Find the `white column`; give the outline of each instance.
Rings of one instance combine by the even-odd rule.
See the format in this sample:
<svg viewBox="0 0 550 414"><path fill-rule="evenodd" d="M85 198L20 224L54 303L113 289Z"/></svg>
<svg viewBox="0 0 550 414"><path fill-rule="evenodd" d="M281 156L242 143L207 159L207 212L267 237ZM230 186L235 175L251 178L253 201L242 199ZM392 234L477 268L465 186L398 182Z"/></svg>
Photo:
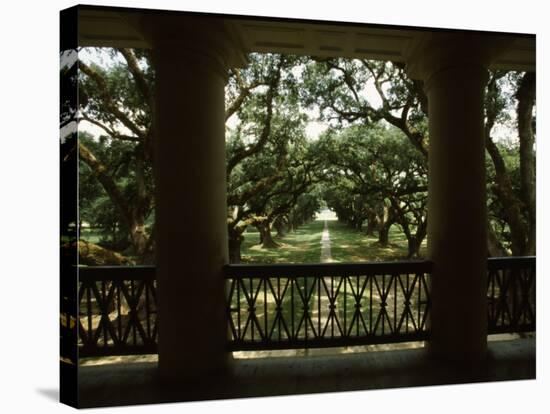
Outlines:
<svg viewBox="0 0 550 414"><path fill-rule="evenodd" d="M483 359L486 355L487 345L487 302L486 297L487 275L486 265L487 255L487 234L484 125L483 99L487 75L486 65L507 43L506 39L476 34L435 33L423 39L408 63L409 75L423 80L429 104L429 182L428 205L428 256L434 263L432 278L431 338L428 348L432 355L441 359L471 361Z"/></svg>
<svg viewBox="0 0 550 414"><path fill-rule="evenodd" d="M230 353L226 352L227 328L222 267L228 262L227 231L224 88L227 77L227 45L220 42L227 37L216 21L195 19L188 20L175 18L155 21L153 34L156 77L156 136L155 157L156 201L156 233L159 327L159 368L164 378L175 379L195 378L214 374L226 368Z"/></svg>

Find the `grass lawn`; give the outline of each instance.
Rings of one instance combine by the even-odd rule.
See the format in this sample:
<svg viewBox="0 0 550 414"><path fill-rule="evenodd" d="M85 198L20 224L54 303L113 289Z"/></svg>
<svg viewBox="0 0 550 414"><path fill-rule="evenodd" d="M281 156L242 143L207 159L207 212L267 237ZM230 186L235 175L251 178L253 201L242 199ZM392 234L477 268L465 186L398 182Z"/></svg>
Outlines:
<svg viewBox="0 0 550 414"><path fill-rule="evenodd" d="M321 238L325 221L317 220L303 226L282 238L274 238L281 246L275 249L262 249L259 244L259 232L246 232L242 247L242 255L243 263L316 263L320 262L321 246ZM384 248L377 245L377 237L367 236L362 232L356 231L337 221L328 221L331 244L332 258L334 262L382 261L399 260L406 258L407 252L407 240L398 227L394 225L390 230L390 246ZM420 253L425 256L426 250L426 241L424 241Z"/></svg>
<svg viewBox="0 0 550 414"><path fill-rule="evenodd" d="M281 247L274 249L262 249L259 243L259 232L248 232L244 233L244 240L241 249L243 263L312 263L319 262L321 251L321 244L320 242L324 226L324 221L313 221L288 234L282 238L274 238Z"/></svg>
<svg viewBox="0 0 550 414"><path fill-rule="evenodd" d="M306 336L306 324L304 320L304 306L302 298L309 292L312 296L306 301L310 307L311 324L318 333L328 329L338 337L339 327L329 322L329 291L339 290L337 310L338 320L343 330L358 336L365 335L365 328L359 323L355 304L359 301L368 329L375 329L380 333L384 328L387 332L403 313L404 300L403 293L395 286L389 290L387 299L391 304L395 303L395 309L389 308L387 318L379 320L377 315L381 300L380 291L387 282L384 276L377 276L376 281L372 280L362 289L360 285L364 281L353 278L343 280L339 278L310 279L298 277L292 285L287 278L273 278L266 281L247 279L239 286L241 293L239 302L236 295L232 296L232 308L241 310L232 316L235 326L239 325L247 340L252 340L259 335L258 329L248 322L248 297L259 291L254 303L256 315L263 330L276 339L280 334L282 338L288 337L287 328L302 338ZM274 249L262 249L259 244L259 234L255 232L246 232L242 248L242 258L244 263L320 263L321 241L325 220L318 220L300 227L297 231L277 240L281 247ZM337 221L329 220L328 225L333 262L386 261L405 259L407 254L407 240L396 225L390 231L390 246L383 248L377 244L378 237L367 236L362 232L356 231ZM276 318L276 295L284 295L281 303L283 319L288 326L281 325ZM417 297L413 296L413 308ZM310 333L312 327L308 325Z"/></svg>
<svg viewBox="0 0 550 414"><path fill-rule="evenodd" d="M332 257L335 262L381 261L404 260L407 255L407 240L405 236L397 225L393 225L390 229L389 238L390 244L386 247L381 247L378 243L378 236L368 236L361 232L351 229L344 224L337 221L329 222ZM419 252L422 256L426 256L426 241L425 239Z"/></svg>

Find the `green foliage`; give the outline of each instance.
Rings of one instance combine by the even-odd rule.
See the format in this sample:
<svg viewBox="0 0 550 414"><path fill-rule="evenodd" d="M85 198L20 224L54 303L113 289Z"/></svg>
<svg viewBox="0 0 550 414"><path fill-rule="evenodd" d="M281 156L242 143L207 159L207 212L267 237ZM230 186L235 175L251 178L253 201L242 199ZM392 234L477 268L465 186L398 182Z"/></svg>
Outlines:
<svg viewBox="0 0 550 414"><path fill-rule="evenodd" d="M96 230L100 237L99 245L118 251L124 251L130 247L129 229L126 222L121 217L120 212L102 186L89 166L81 160L79 164L79 196L80 220ZM80 142L92 150L95 156L101 159L104 165L108 170L111 177L129 203L135 202L136 195L135 168L135 143L111 139L105 136L94 139L88 132L82 131L78 133ZM154 218L153 187L152 169L149 163L145 168L147 187L147 204L143 206L145 215L149 221ZM86 233L81 237L87 240Z"/></svg>
<svg viewBox="0 0 550 414"><path fill-rule="evenodd" d="M127 62L123 59L117 49L107 48L95 48L98 55L102 52L107 53L111 59L112 65L103 65L93 62L89 65L92 70L96 72L98 76L104 80L104 88L91 78L81 71L79 86L79 97L81 106L85 108L85 116L98 121L107 126L113 131L130 127L122 122L119 115L105 106L105 99L106 95L111 99L114 106L136 127L144 131L148 129L151 124L151 112L150 103L136 84L136 80L129 69ZM150 63L148 53L144 50L132 49L137 59L146 83L150 88L154 88L154 72Z"/></svg>
<svg viewBox="0 0 550 414"><path fill-rule="evenodd" d="M487 151L486 167L487 175L487 195L489 231L494 233L497 244L495 248L501 251L496 254L534 254L535 223L534 212L534 198L527 197L528 193L534 192L535 150L533 146L535 136L527 144L528 137L522 137L516 117L520 106L519 90L520 86L527 75L519 72L502 72L496 71L491 73L485 97L485 135ZM498 124L505 125L509 128L517 128L518 134L495 137L493 127ZM530 117L534 135L534 116L530 114L525 114ZM527 125L530 120L524 119ZM524 107L529 103L523 102ZM529 99L529 94L525 97Z"/></svg>
<svg viewBox="0 0 550 414"><path fill-rule="evenodd" d="M493 162L486 156L487 205L489 222L498 235L499 241L506 252L511 253L511 235L506 208L501 197L499 197L499 193L500 189L496 183L497 179ZM513 195L516 199L520 198L521 187L520 182L520 162L519 149L518 145L510 141L497 143L496 145L504 163L512 188ZM526 220L525 216L522 220Z"/></svg>
<svg viewBox="0 0 550 414"><path fill-rule="evenodd" d="M429 148L427 102L420 83L408 78L401 64L352 59L327 59L267 54L249 54L249 64L244 68L230 70L226 91L226 137L228 228L230 244L239 247L246 227L276 228L278 233L290 236L293 230L310 221L321 206L332 208L342 222L360 230L366 222L370 231L389 232L390 237L396 237L395 227L407 239L409 256L418 253L426 235L427 159ZM101 64L100 60L82 66L80 73L80 110L84 119L101 128L104 134L96 138L80 133L80 141L108 173L101 182L91 163L80 161L80 194L81 220L99 229L102 244L132 254L138 250L134 229L143 224L148 238L154 229L152 142L156 139L152 112L155 71L146 50L102 49L109 57L109 64ZM486 94L485 111L489 132L494 124L512 124L511 110L516 104L516 95L521 74L495 72ZM487 158L489 216L491 224L506 247L510 245L509 206L498 189L494 158ZM520 161L517 140L496 143L515 198L521 199ZM316 110L331 127L317 140L307 140L305 131L309 119L305 109ZM111 180L113 185L106 185L104 180ZM75 114L64 114L66 120Z"/></svg>
<svg viewBox="0 0 550 414"><path fill-rule="evenodd" d="M226 134L228 171L228 227L230 238L237 240L248 225L262 226L268 230L274 222L279 226L299 225L313 214L312 208L319 203L315 201L319 194L309 192L315 185L316 160L311 150L311 144L306 140L305 129L307 117L299 104L297 74L303 64L303 58L288 56L251 54L249 67L239 71L232 71L226 94L226 105L237 119L236 127ZM239 99L247 92L246 99Z"/></svg>
<svg viewBox="0 0 550 414"><path fill-rule="evenodd" d="M79 169L81 221L86 222L101 234L101 244L111 249L138 256L138 262L148 262L151 255L149 237L154 219L152 148L153 132L152 123L152 95L154 87L154 73L146 51L126 49L96 49L79 52L94 58L79 62L79 108L82 120L99 128L103 132L97 137L92 137L80 128L79 141L80 165ZM109 64L100 64L103 55L108 55ZM87 234L81 233L84 240Z"/></svg>
<svg viewBox="0 0 550 414"><path fill-rule="evenodd" d="M373 125L379 121L384 120L401 128L406 133L421 133L427 139L427 108L422 108L422 102L426 99L421 89L407 77L402 66L395 63L339 58L311 60L307 63L303 76L303 87L301 91L301 98L305 105L311 108L318 107L323 120L330 122L333 126L338 125L343 126L353 123Z"/></svg>
<svg viewBox="0 0 550 414"><path fill-rule="evenodd" d="M419 243L410 254L417 254L419 245L425 234L412 234L425 225L426 217L427 181L427 164L425 159L397 129L378 124L371 126L353 125L339 132L332 130L327 132L319 139L317 153L323 157L324 187L323 194L328 206L336 212L340 220L359 230L365 220L377 220L380 224L396 222L403 226L403 230L412 241ZM419 241L413 238L420 237Z"/></svg>

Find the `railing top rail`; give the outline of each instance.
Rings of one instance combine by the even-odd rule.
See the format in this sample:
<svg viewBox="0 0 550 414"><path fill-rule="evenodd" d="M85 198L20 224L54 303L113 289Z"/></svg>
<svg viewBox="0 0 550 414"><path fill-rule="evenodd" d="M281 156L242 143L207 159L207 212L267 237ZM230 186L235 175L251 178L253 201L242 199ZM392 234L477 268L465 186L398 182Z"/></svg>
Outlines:
<svg viewBox="0 0 550 414"><path fill-rule="evenodd" d="M284 277L327 276L382 274L430 273L434 263L428 260L422 261L370 262L340 263L286 264L229 264L224 266L225 277ZM138 266L104 266L78 267L80 281L151 280L155 280L156 266L152 265L142 265ZM534 268L536 264L536 256L525 256L523 257L504 257L488 258L487 265L489 270L528 268Z"/></svg>
<svg viewBox="0 0 550 414"><path fill-rule="evenodd" d="M535 268L536 262L536 256L513 256L511 257L496 257L488 258L487 262L487 266L489 270L509 269L528 268Z"/></svg>
<svg viewBox="0 0 550 414"><path fill-rule="evenodd" d="M259 265L249 264L231 264L224 266L224 270L226 277L283 277L326 276L353 275L384 274L427 273L431 272L433 263L430 261L401 261L397 262L329 263L301 264L263 264Z"/></svg>
<svg viewBox="0 0 550 414"><path fill-rule="evenodd" d="M154 280L156 276L156 266L150 265L143 265L141 266L104 266L82 267L78 267L79 280L82 282L95 281L106 281L129 280Z"/></svg>

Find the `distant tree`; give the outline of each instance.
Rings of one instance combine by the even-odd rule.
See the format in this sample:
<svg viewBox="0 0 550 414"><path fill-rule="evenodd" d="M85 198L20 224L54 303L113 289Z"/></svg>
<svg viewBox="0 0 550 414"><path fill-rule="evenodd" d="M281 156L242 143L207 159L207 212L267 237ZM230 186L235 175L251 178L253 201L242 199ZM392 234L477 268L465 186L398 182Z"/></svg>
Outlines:
<svg viewBox="0 0 550 414"><path fill-rule="evenodd" d="M109 49L113 64L109 67L102 67L95 63L89 65L81 60L79 64L80 75L79 100L81 119L98 127L105 132L100 139L101 145L93 145L90 140L83 139L79 141L79 152L80 160L101 185L118 214L122 227L127 230L134 255L142 262L151 262L154 240L151 236L154 226L148 228L147 221L154 222L150 217L154 210L153 194L152 145L155 135L152 115L153 105L154 72L149 60L147 52L133 49Z"/></svg>
<svg viewBox="0 0 550 414"><path fill-rule="evenodd" d="M263 248L276 248L278 243L272 236L273 227L280 237L311 218L323 202L336 211L339 218L355 228L371 234L377 230L380 244L388 245L390 227L395 224L400 226L408 241L410 257L416 256L426 233L426 169L429 147L427 122L428 104L421 82L409 79L400 64L361 60L308 58L273 54L251 54L246 68L230 69L226 91L226 137L228 224L230 260L238 263L244 231L249 226L258 227ZM105 241L112 249L127 250L141 262L151 262L154 250L153 143L156 138L154 118L154 69L145 50L109 49L110 59L107 65L79 63L79 117L104 131L99 138L81 135L78 148L81 165L81 219L102 227ZM492 72L486 95L485 141L487 150L489 225L488 242L490 255L535 253L535 124L533 116L535 101L535 78L533 74ZM304 105L319 109L321 118L333 127L317 142L306 141ZM492 135L494 126L508 119L511 107L516 111L518 138L516 146L496 142ZM375 103L366 92L367 86L376 92L378 98ZM68 122L76 116L68 113L63 122Z"/></svg>
<svg viewBox="0 0 550 414"><path fill-rule="evenodd" d="M307 193L303 193L299 195L295 204L287 213L283 214L278 217L279 221L274 222L274 226L276 227L279 238L288 232L292 232L298 227L315 219L317 212L322 208L321 205L323 202L322 195L320 191L320 185L314 185Z"/></svg>
<svg viewBox="0 0 550 414"><path fill-rule="evenodd" d="M505 255L508 250L514 255L530 255L535 253L535 162L533 109L535 102L535 77L533 73L500 72L492 72L488 85L485 106L485 140L487 152L491 161L488 165L488 183L490 228L489 251L491 255ZM496 123L510 121L509 109L515 106L516 112L518 137L507 144L496 142L492 135ZM491 237L491 232L496 232L497 237Z"/></svg>
<svg viewBox="0 0 550 414"><path fill-rule="evenodd" d="M227 135L228 229L230 262L241 261L240 247L244 238L243 233L248 226L256 226L261 234L260 242L264 248L274 248L278 246L271 233L273 224L289 214L298 203L300 196L313 184L311 160L307 159L308 150L305 140L305 116L299 107L297 82L293 69L302 63L300 58L273 54L261 55L251 54L249 65L244 69L232 71L226 97L227 119L234 115L237 119L237 126Z"/></svg>
<svg viewBox="0 0 550 414"><path fill-rule="evenodd" d="M80 105L81 119L100 128L105 133L97 139L83 135L78 146L82 168L82 217L102 227L106 239L111 239L111 248L124 248L124 239L129 242L133 254L150 262L154 248L153 142L156 138L153 115L154 103L154 69L146 51L127 49L102 49L111 56L107 65L80 62ZM243 231L249 225L258 226L266 236L265 246L273 245L269 229L277 217L281 217L293 208L297 198L298 179L300 168L290 162L289 152L303 136L305 117L297 107L297 85L292 69L301 62L298 58L265 54L251 54L246 68L231 69L226 91L226 121L237 124L235 131L227 133L228 220L229 242L231 252L240 252ZM231 253L238 261L240 253Z"/></svg>
<svg viewBox="0 0 550 414"><path fill-rule="evenodd" d="M301 96L305 104L320 107L321 119L341 128L350 125L356 125L376 129L380 123L389 124L399 130L426 163L429 149L428 126L428 102L422 86L422 82L408 78L403 65L389 62L378 62L361 59L333 59L317 58L309 62L304 73L304 88ZM375 196L373 192L369 192L370 208L362 207L357 197L354 203L354 219L360 228L364 220L369 218L367 230L370 234L377 225L379 232L379 241L381 245L388 245L388 236L391 225L398 222L408 236L411 255L416 255L421 241L425 237L426 227L425 212L420 210L425 207L425 202L408 200L406 208L399 204L391 203L391 199L380 193ZM413 218L421 223L417 226L418 238L403 217ZM368 86L376 92L377 102L373 101L366 92Z"/></svg>
<svg viewBox="0 0 550 414"><path fill-rule="evenodd" d="M534 73L492 72L486 92L485 109L485 135L486 147L492 163L488 178L494 178L494 183L489 186L488 204L490 208L497 199L499 208L489 212L493 218L488 227L488 248L490 256L507 254L504 245L509 245L513 255L535 254L535 166L534 146L535 134L533 112L535 101L535 77ZM371 125L382 120L402 131L414 148L427 159L429 151L428 121L428 101L423 89L423 82L407 78L403 65L386 62L374 62L365 60L331 59L318 58L310 61L305 72L302 98L306 104L319 106L322 118L337 125L343 126L351 124ZM519 143L520 182L514 187L497 145L491 136L495 124L505 122L509 117L509 111L515 106ZM367 85L372 85L380 102L373 102L365 92ZM497 220L505 226L495 226Z"/></svg>
<svg viewBox="0 0 550 414"><path fill-rule="evenodd" d="M281 177L268 189L256 195L249 203L249 210L251 214L251 224L257 228L260 234L260 242L263 248L274 248L278 247L271 234L272 226L276 220L289 214L293 211L298 214L299 200L303 200L303 195L311 191L313 187L318 181L316 174L317 160L312 157L309 151L309 146L305 139L304 135L301 134L288 141L283 141L286 147L277 150L281 161L276 165L282 173ZM294 215L294 224L300 225L304 222L298 222L298 215ZM310 201L314 194L309 194ZM290 134L285 134L287 140Z"/></svg>
<svg viewBox="0 0 550 414"><path fill-rule="evenodd" d="M380 62L361 59L327 58L317 58L309 61L304 72L304 86L301 95L304 104L319 107L321 119L342 126L352 124L373 125L382 120L400 130L420 153L426 157L428 152L428 125L427 121L428 105L427 98L422 87L422 82L408 78L403 65L390 62ZM378 102L374 102L365 91L369 85L376 93Z"/></svg>
<svg viewBox="0 0 550 414"><path fill-rule="evenodd" d="M379 126L351 126L339 133L328 132L319 140L326 157L325 169L330 171L331 180L325 183L325 198L329 206L335 210L339 218L347 222L354 228L361 229L364 219L376 224L379 235L379 244L386 246L389 242L389 229L395 223L401 227L408 240L408 257L415 257L419 255L420 246L426 235L427 166L425 158L408 143L407 139L396 128Z"/></svg>
<svg viewBox="0 0 550 414"><path fill-rule="evenodd" d="M121 252L125 252L132 256L140 255L133 246L127 221L121 216L119 208L113 203L112 194L108 193L95 171L85 162L81 160L79 171L79 179L80 189L79 193L80 219L81 223L85 222L101 235L102 239L99 243L105 248ZM85 132L79 132L79 139L80 150L86 149L101 161L102 165L109 177L109 181L116 186L121 198L129 203L133 202L136 186L135 177L132 168L134 149L133 145L123 141L111 140L104 136L96 138ZM148 210L144 212L146 226L151 226L154 218L152 192L152 178L148 177L147 183L151 186L146 189L149 196ZM143 261L150 258L142 257ZM153 174L149 169L148 174Z"/></svg>

